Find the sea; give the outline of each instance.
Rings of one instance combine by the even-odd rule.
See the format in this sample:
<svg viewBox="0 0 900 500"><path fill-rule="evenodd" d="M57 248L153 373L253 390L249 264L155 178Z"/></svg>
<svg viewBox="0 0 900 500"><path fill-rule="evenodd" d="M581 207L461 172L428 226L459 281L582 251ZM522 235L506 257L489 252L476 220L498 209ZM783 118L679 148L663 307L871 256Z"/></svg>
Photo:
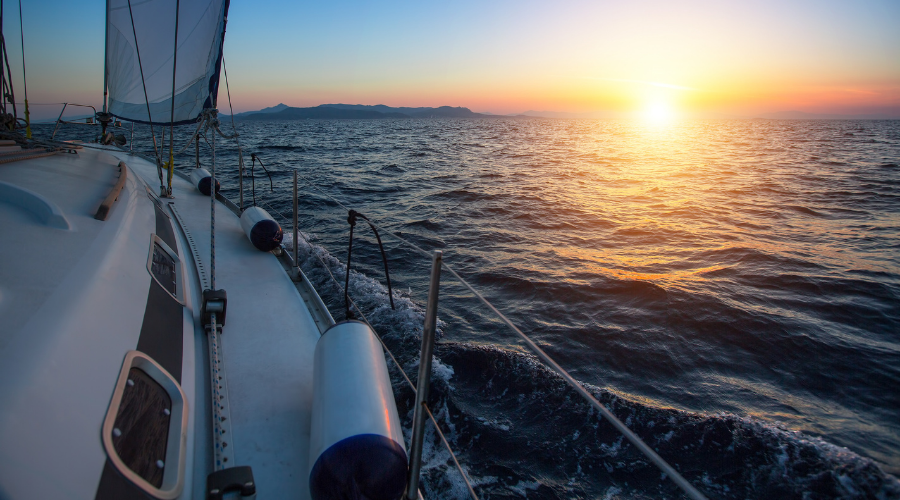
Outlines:
<svg viewBox="0 0 900 500"><path fill-rule="evenodd" d="M299 177L299 261L337 321L348 317L344 293L350 232L347 210L354 209L373 223L382 242L392 290L392 307L379 243L366 219L356 220L348 287L351 315L370 321L396 361L388 360L398 407L408 439L415 398L402 373L415 382L433 250L441 250L444 262L522 330L690 482L711 499L900 499L900 121L780 120L676 120L661 125L641 121L524 118L236 121L224 114L220 129L238 140L205 134L198 153L203 168L215 168L225 196L244 205L261 205L283 224L286 246L293 250L291 190L294 170ZM617 499L684 498L679 489L531 352L508 327L445 269L441 275L437 335L429 407L480 499ZM420 489L425 498L468 499L469 492L447 449L429 424ZM176 166L186 172L195 165L195 147L187 143L194 126L175 128ZM134 130L134 150L154 154L147 126ZM60 135L94 137L96 128L68 126ZM132 143L130 123L116 130ZM241 179L238 142L245 167ZM157 141L169 147L157 126Z"/></svg>

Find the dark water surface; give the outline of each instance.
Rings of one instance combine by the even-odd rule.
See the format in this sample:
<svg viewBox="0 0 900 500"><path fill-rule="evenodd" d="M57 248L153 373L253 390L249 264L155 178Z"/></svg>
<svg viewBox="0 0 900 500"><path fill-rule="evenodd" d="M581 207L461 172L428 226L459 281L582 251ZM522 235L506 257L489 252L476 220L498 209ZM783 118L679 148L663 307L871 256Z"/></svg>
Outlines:
<svg viewBox="0 0 900 500"><path fill-rule="evenodd" d="M257 153L273 176L275 194L257 164L256 201L274 214L289 215L292 168L301 174L300 227L313 244L300 243L301 264L338 320L344 317L342 292L322 267L323 261L343 285L348 231L346 212L330 196L425 249L443 249L445 259L710 498L900 498L900 284L900 121L684 121L660 127L625 121L512 119L440 120L320 120L238 123L244 154ZM432 407L482 498L679 498L680 492L553 374L540 366L512 334L444 272ZM414 380L430 260L383 233L398 310L390 311L380 256L369 228L357 225L350 292ZM435 437L427 449L424 490L427 498L465 498L465 489ZM237 200L236 147L218 138L216 159L226 195ZM414 395L394 372L398 404L408 427ZM209 168L209 148L203 144L203 165ZM247 174L245 204L253 201Z"/></svg>

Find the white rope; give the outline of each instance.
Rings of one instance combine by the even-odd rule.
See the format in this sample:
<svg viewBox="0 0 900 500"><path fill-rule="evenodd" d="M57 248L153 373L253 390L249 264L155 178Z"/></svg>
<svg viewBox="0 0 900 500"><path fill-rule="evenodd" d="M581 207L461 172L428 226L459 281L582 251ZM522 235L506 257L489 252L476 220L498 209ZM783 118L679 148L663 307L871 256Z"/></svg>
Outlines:
<svg viewBox="0 0 900 500"><path fill-rule="evenodd" d="M210 193L211 203L210 208L211 212L211 251L210 274L211 290L216 290L216 270L215 247L215 214L216 192L215 187L216 183L215 176L216 163L215 150L215 134L213 134L211 146L211 172Z"/></svg>

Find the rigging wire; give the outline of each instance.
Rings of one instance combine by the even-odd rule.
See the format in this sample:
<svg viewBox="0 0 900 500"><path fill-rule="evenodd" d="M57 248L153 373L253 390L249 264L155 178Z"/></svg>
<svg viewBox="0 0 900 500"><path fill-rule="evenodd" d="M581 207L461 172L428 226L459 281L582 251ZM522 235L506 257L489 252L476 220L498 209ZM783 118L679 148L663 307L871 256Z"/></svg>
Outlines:
<svg viewBox="0 0 900 500"><path fill-rule="evenodd" d="M30 116L27 92L27 83L26 72L25 55L24 34L22 8L22 2L19 0L20 27L20 31L22 50L23 80L25 113L26 129L26 139L32 139L32 132L30 126Z"/></svg>
<svg viewBox="0 0 900 500"><path fill-rule="evenodd" d="M141 77L148 114L148 119L154 148L154 152L156 156L156 162L161 191L165 189L162 171L162 162L160 152L157 147L157 143L152 121L152 117L141 60L138 41L134 21L131 0L127 0L129 9L129 13L133 32L136 53L137 55Z"/></svg>
<svg viewBox="0 0 900 500"><path fill-rule="evenodd" d="M239 176L241 187L239 201L239 208L243 211L243 181L244 161L238 133L236 129L232 104L230 95L230 91L227 74L227 68L225 60L224 51L223 49L222 64L225 80L229 106L231 121L234 133L233 137L235 138L238 147L239 159Z"/></svg>
<svg viewBox="0 0 900 500"><path fill-rule="evenodd" d="M256 206L255 185L255 164L257 160L259 161L261 166L264 170L268 177L270 182L270 191L274 192L273 182L270 174L260 158L254 153L251 153L251 158L252 162L251 167L251 174L253 205Z"/></svg>
<svg viewBox="0 0 900 500"><path fill-rule="evenodd" d="M2 99L0 99L0 108L3 114L3 120L8 126L10 130L14 130L17 120L16 106L12 81L12 75L8 59L8 53L5 42L5 38L2 32L3 20L3 2L0 0L0 92L2 92ZM7 106L8 98L13 107L12 120L8 122ZM3 63L5 60L5 74L3 71Z"/></svg>
<svg viewBox="0 0 900 500"><path fill-rule="evenodd" d="M2 41L3 47L3 57L8 77L8 86L10 102L12 103L14 120L12 126L14 129L15 120L17 117L17 112L14 93L14 89L12 83L12 75L9 62L8 55L8 51L6 50L5 39L1 33L0 36L0 41Z"/></svg>

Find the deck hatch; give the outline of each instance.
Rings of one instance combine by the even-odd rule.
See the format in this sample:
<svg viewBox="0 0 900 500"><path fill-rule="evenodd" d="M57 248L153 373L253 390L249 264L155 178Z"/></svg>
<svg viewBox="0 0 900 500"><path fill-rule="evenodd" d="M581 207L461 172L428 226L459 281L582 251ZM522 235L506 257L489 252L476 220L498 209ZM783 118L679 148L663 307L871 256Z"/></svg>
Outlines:
<svg viewBox="0 0 900 500"><path fill-rule="evenodd" d="M154 242L151 260L151 274L170 294L175 295L177 292L176 286L178 281L176 275L175 261L158 243Z"/></svg>
<svg viewBox="0 0 900 500"><path fill-rule="evenodd" d="M162 484L172 403L171 398L159 383L154 380L140 368L132 367L129 372L113 427L112 441L117 453L127 467L158 489Z"/></svg>
<svg viewBox="0 0 900 500"><path fill-rule="evenodd" d="M182 264L177 253L156 234L152 234L147 263L148 271L156 282L180 304L184 306L183 281L183 273Z"/></svg>
<svg viewBox="0 0 900 500"><path fill-rule="evenodd" d="M160 499L172 499L179 496L183 488L187 438L188 410L186 398L178 383L165 369L149 356L139 351L127 351L102 429L102 439L110 462L119 473L150 496Z"/></svg>

